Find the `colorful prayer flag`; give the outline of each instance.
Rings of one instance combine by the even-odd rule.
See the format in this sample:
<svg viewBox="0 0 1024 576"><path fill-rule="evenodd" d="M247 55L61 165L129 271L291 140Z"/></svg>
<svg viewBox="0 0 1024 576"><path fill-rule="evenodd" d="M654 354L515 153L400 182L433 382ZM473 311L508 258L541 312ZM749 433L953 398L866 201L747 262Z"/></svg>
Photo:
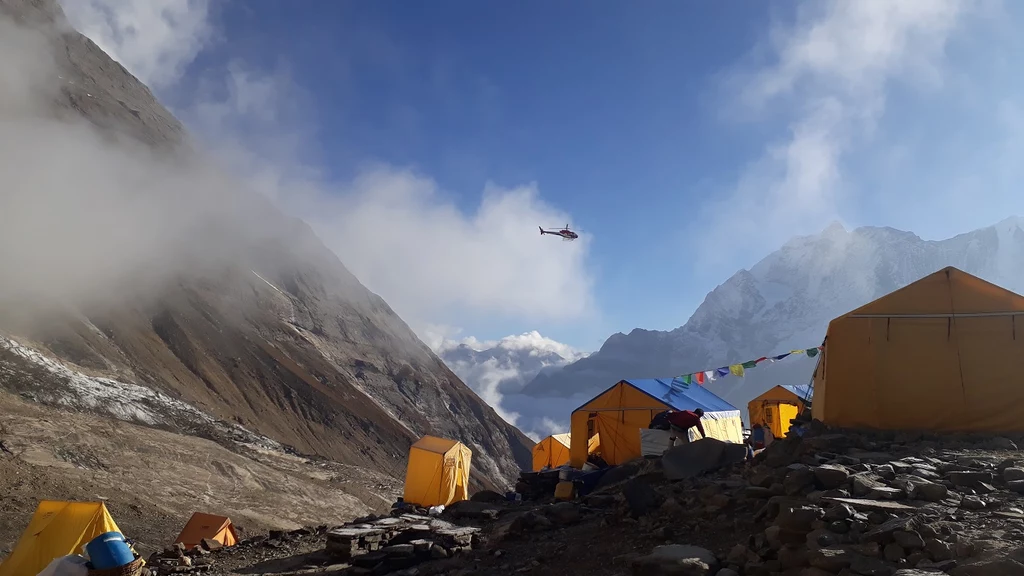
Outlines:
<svg viewBox="0 0 1024 576"><path fill-rule="evenodd" d="M710 370L705 372L705 377L706 381L711 382L715 381L716 379L716 375L714 370Z"/></svg>
<svg viewBox="0 0 1024 576"><path fill-rule="evenodd" d="M729 365L729 371L730 373L739 377L743 377L744 373L744 369L743 365L739 364Z"/></svg>
<svg viewBox="0 0 1024 576"><path fill-rule="evenodd" d="M705 373L703 372L698 372L694 374L694 376L697 384L701 386L705 385Z"/></svg>
<svg viewBox="0 0 1024 576"><path fill-rule="evenodd" d="M806 350L806 352L807 356L812 358L817 356L819 352L817 348L811 348Z"/></svg>
<svg viewBox="0 0 1024 576"><path fill-rule="evenodd" d="M747 362L741 364L741 365L744 369L748 369L753 368L757 366L757 362L755 361L749 361Z"/></svg>

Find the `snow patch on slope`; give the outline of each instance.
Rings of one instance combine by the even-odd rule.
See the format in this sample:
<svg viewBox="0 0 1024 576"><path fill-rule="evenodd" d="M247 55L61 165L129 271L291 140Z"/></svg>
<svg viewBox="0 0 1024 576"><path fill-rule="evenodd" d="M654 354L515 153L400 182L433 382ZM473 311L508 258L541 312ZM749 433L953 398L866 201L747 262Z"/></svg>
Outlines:
<svg viewBox="0 0 1024 576"><path fill-rule="evenodd" d="M238 425L218 420L186 403L149 388L108 378L88 376L10 338L0 336L0 350L8 353L6 358L0 354L0 375L13 379L20 371L16 365L17 359L50 375L48 386L37 386L30 392L21 391L22 395L40 403L102 414L123 421L158 427L168 427L192 434L205 430L217 432L242 445L268 450L283 451L283 446L274 440L252 432Z"/></svg>

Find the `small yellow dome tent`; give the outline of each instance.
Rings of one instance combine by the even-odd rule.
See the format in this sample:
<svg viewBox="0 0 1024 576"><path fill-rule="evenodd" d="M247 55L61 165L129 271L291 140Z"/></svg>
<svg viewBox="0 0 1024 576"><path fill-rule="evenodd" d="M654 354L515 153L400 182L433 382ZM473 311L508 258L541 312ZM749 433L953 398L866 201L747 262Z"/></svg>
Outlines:
<svg viewBox="0 0 1024 576"><path fill-rule="evenodd" d="M469 448L457 441L430 436L424 436L410 448L404 492L404 500L408 503L426 507L437 505L449 505L454 502L468 499L468 491L472 452Z"/></svg>
<svg viewBox="0 0 1024 576"><path fill-rule="evenodd" d="M781 438L785 437L791 425L791 420L801 413L811 398L812 391L809 385L782 385L773 387L748 403L748 411L751 427L759 424L770 429L774 438Z"/></svg>
<svg viewBox="0 0 1024 576"><path fill-rule="evenodd" d="M0 565L0 576L26 576L38 574L55 558L80 553L83 546L97 536L112 531L121 532L103 502L73 502L44 500L40 502L26 529L7 558Z"/></svg>
<svg viewBox="0 0 1024 576"><path fill-rule="evenodd" d="M570 462L571 433L549 435L534 446L533 451L533 471L539 471L545 468L557 468ZM600 448L600 436L596 434L588 442L588 453L592 454Z"/></svg>
<svg viewBox="0 0 1024 576"><path fill-rule="evenodd" d="M548 468L556 468L565 464L569 461L570 434L564 433L551 435L543 439L534 446L533 451L533 470L538 471Z"/></svg>

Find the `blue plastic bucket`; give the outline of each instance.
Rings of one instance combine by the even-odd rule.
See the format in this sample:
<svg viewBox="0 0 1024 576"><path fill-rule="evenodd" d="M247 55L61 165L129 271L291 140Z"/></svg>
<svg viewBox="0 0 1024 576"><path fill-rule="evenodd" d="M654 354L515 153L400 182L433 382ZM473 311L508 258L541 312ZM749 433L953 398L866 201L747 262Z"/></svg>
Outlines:
<svg viewBox="0 0 1024 576"><path fill-rule="evenodd" d="M124 566L134 561L134 555L121 533L112 531L99 535L86 544L86 550L93 568L97 570L105 570Z"/></svg>

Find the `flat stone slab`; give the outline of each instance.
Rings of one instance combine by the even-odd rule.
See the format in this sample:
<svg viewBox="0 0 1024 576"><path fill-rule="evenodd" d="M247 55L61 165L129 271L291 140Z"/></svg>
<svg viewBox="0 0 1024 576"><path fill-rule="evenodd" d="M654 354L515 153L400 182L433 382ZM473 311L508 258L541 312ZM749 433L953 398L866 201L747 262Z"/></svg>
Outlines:
<svg viewBox="0 0 1024 576"><path fill-rule="evenodd" d="M896 510L916 510L916 507L897 502L890 500L879 500L856 498L822 497L822 500L844 503L850 505L856 509L877 510L885 511Z"/></svg>
<svg viewBox="0 0 1024 576"><path fill-rule="evenodd" d="M375 536L384 534L384 529L368 528L344 527L346 528L337 528L330 531L327 534L328 539L355 539L367 536Z"/></svg>

